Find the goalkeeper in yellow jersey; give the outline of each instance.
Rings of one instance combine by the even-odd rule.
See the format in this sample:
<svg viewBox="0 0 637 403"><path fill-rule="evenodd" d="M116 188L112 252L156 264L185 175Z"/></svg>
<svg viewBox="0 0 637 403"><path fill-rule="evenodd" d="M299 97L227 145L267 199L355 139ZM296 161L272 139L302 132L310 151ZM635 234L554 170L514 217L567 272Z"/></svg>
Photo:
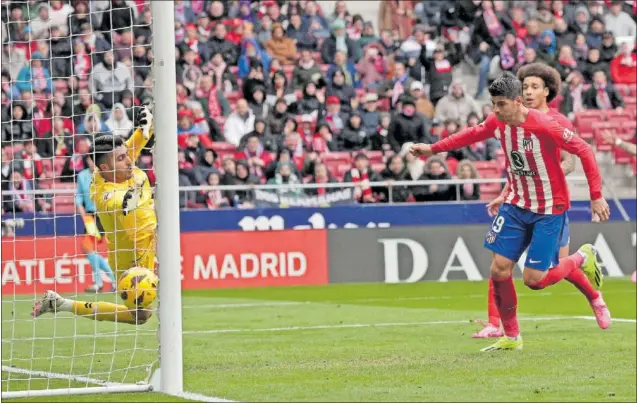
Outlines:
<svg viewBox="0 0 637 403"><path fill-rule="evenodd" d="M155 271L155 232L157 224L151 188L146 174L139 168L135 166L135 162L152 134L152 114L148 107L144 106L140 113L134 132L128 140L113 135L102 135L95 138L92 150L93 158L96 166L90 188L91 198L96 205L98 216L104 228L108 249L108 260L118 279L127 270L134 267L142 267ZM143 324L151 317L150 310L131 310L125 306L107 302L93 302L77 301L64 298L54 291L48 290L42 299L36 302L32 314L34 318L46 313L69 312L95 320L117 321L132 324Z"/></svg>

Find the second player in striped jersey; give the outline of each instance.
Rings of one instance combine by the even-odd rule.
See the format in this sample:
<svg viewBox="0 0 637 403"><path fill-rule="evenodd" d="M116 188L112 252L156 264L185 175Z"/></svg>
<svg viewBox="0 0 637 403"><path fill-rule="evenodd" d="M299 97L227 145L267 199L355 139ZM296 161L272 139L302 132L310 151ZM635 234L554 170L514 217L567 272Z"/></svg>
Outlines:
<svg viewBox="0 0 637 403"><path fill-rule="evenodd" d="M575 270L581 270L587 275L578 277L582 284L574 284L579 288L585 286L590 287L593 280L600 286L601 267L595 248L589 244L583 245L575 254L559 260L559 242L565 226L566 212L570 207L570 198L565 176L561 166L561 149L577 155L581 161L588 181L591 201L591 210L603 221L608 220L610 214L608 205L602 195L602 181L592 148L569 129L563 126L551 117L539 111L523 106L522 85L511 73L506 73L489 87L494 112L480 125L463 130L432 145L418 144L411 147L410 151L415 155L427 156L460 148L495 136L500 142L506 157L506 166L509 189L505 199L486 237L484 246L494 253L491 267L496 305L503 324L505 336L481 351L522 349L522 342L517 315L517 296L512 276L514 266L528 246L527 257L523 274L525 283L530 289L539 290L555 284L568 276ZM611 320L604 303L605 315Z"/></svg>

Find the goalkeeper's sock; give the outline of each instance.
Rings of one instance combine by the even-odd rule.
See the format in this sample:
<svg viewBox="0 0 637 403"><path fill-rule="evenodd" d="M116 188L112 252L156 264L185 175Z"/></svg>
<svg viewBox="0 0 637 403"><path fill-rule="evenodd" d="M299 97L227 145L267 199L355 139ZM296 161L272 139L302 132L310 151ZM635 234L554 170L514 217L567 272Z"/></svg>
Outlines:
<svg viewBox="0 0 637 403"><path fill-rule="evenodd" d="M114 287L116 287L114 274L106 258L99 254L97 254L99 258L99 268L107 274L110 279L113 286Z"/></svg>
<svg viewBox="0 0 637 403"><path fill-rule="evenodd" d="M77 315L100 321L120 322L132 324L136 324L136 319L132 312L124 305L120 305L103 301L93 302L78 301L66 300L64 304L57 309L60 310L65 310L66 304L70 302L71 308L69 311Z"/></svg>
<svg viewBox="0 0 637 403"><path fill-rule="evenodd" d="M103 282L100 273L100 256L95 252L87 254L87 258L91 266L92 270L93 283L99 288L102 288Z"/></svg>

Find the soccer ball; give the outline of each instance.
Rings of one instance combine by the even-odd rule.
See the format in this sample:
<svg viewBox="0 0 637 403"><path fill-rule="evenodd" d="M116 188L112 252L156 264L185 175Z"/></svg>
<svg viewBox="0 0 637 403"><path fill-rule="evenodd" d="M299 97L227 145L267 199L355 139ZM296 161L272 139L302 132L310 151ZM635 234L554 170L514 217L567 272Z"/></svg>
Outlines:
<svg viewBox="0 0 637 403"><path fill-rule="evenodd" d="M151 270L139 267L134 267L124 272L120 278L118 284L118 290L125 305L130 309L148 309L157 296L157 292L158 278Z"/></svg>

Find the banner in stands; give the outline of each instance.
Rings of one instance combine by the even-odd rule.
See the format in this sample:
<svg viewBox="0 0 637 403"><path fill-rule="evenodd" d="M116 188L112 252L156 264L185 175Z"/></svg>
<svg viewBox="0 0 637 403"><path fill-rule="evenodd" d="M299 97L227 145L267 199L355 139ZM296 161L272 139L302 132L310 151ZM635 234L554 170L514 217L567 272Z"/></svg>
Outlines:
<svg viewBox="0 0 637 403"><path fill-rule="evenodd" d="M332 229L379 228L409 226L487 224L494 220L488 216L485 201L456 203L430 203L391 205L386 204L350 205L335 205L331 207L304 207L204 210L192 210L182 211L180 215L181 232L236 231L259 231L289 229ZM83 224L80 216L54 216L39 213L35 216L24 214L17 215L25 219L25 227L16 231L17 236L68 236L83 232ZM591 222L590 201L573 201L569 214L570 222ZM622 199L621 203L632 221L636 221L637 207L636 199ZM615 203L611 201L611 221L623 221L622 216ZM8 215L3 215L2 220L6 219Z"/></svg>
<svg viewBox="0 0 637 403"><path fill-rule="evenodd" d="M327 231L278 231L275 236L266 232L224 232L186 233L181 235L182 267L182 289L242 287L308 285L326 284L328 280L327 257ZM47 289L53 289L62 293L72 293L81 292L92 283L92 269L82 250L79 238L71 237L43 238L17 238L13 241L2 240L2 293L39 295ZM101 244L101 254L106 250ZM105 284L110 282L105 278Z"/></svg>
<svg viewBox="0 0 637 403"><path fill-rule="evenodd" d="M320 195L308 195L304 193L298 193L289 192L282 194L276 192L260 190L255 190L254 204L258 207L327 207L337 205L355 204L354 193L352 187L340 190L333 190L327 193Z"/></svg>
<svg viewBox="0 0 637 403"><path fill-rule="evenodd" d="M491 252L483 247L484 239L488 227L471 225L472 226L436 226L375 229L358 229L354 235L351 231L339 230L330 231L328 241L330 276L330 283L365 282L410 283L421 281L482 280L488 278L491 258ZM593 243L598 249L606 268L606 274L612 277L620 277L631 274L635 269L635 222L630 222L594 224L572 223L570 228L572 252L583 243ZM521 278L523 263L526 258L525 254L520 260L514 275Z"/></svg>

